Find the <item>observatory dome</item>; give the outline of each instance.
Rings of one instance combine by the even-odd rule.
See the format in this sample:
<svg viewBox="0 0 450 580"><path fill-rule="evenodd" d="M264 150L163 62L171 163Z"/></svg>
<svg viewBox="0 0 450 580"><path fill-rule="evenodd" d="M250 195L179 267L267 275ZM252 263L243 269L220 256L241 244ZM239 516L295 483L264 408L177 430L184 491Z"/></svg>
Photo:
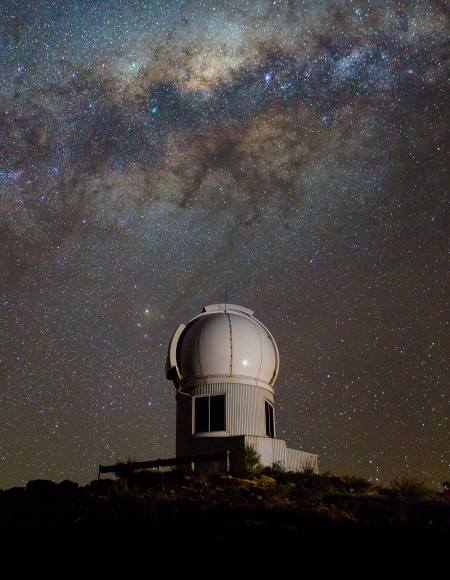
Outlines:
<svg viewBox="0 0 450 580"><path fill-rule="evenodd" d="M263 324L253 317L253 312L243 307L227 304L218 304L205 307L203 313L193 319L186 325L180 325L174 334L170 343L167 364L167 373L169 378L176 378L178 383L207 380L239 382L272 386L276 378L279 362L278 350L273 337Z"/></svg>

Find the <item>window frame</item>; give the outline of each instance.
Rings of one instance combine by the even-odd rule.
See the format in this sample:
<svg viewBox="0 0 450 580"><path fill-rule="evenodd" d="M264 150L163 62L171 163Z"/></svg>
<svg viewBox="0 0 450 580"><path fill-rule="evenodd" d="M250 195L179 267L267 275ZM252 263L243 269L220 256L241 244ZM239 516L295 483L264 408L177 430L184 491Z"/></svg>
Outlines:
<svg viewBox="0 0 450 580"><path fill-rule="evenodd" d="M272 403L265 398L265 431L266 437L275 438L275 428L274 411L274 407Z"/></svg>
<svg viewBox="0 0 450 580"><path fill-rule="evenodd" d="M198 395L193 397L193 434L197 435L207 433L217 433L226 431L226 400L225 393L216 393L212 394ZM219 397L224 401L220 404L220 408L216 406L213 409L214 416L212 418L211 407L211 399L217 398L213 403L219 403ZM206 398L207 402L207 410L203 409L197 408L197 404L200 406ZM207 430L197 430L197 426L205 426L207 421ZM222 427L218 429L211 429L211 425ZM199 416L200 413L203 413L207 412L207 416ZM220 416L223 409L223 420ZM196 403L202 398L202 403Z"/></svg>

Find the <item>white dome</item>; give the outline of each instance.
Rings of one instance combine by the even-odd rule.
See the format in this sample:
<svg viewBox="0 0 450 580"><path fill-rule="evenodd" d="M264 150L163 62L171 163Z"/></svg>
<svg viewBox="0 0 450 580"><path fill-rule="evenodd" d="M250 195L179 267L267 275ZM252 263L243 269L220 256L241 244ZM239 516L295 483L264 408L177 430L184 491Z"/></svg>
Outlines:
<svg viewBox="0 0 450 580"><path fill-rule="evenodd" d="M168 378L173 378L182 383L193 381L198 382L205 380L223 381L225 379L243 383L273 385L278 371L278 349L272 336L264 326L252 316L253 312L240 306L219 304L203 308L204 312L185 325L180 325L173 336L169 348L167 367Z"/></svg>

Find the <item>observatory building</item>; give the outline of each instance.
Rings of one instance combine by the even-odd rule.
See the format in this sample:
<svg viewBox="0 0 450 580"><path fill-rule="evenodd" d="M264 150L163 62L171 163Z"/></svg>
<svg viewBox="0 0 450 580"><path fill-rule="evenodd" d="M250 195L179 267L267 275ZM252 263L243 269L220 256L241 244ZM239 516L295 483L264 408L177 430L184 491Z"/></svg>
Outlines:
<svg viewBox="0 0 450 580"><path fill-rule="evenodd" d="M176 391L176 458L182 458L243 450L248 444L259 454L263 465L278 464L287 470L298 471L310 468L317 472L317 455L287 448L285 440L276 438L274 395L274 386L279 366L279 353L274 338L265 326L254 317L252 311L237 305L225 304L216 304L204 308L202 313L186 324L179 324L170 341L166 366L167 378L175 383Z"/></svg>

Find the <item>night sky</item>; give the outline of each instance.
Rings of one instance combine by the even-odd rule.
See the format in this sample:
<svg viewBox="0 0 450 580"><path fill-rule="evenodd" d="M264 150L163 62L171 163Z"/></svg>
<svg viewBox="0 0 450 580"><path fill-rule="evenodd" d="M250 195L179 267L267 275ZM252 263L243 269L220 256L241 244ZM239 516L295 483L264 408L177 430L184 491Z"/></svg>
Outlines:
<svg viewBox="0 0 450 580"><path fill-rule="evenodd" d="M0 426L1 488L23 485L30 479L72 480L82 484L96 478L99 464L175 456L175 388L164 376L168 342L177 325L198 315L205 305L228 301L251 309L274 336L280 350L280 371L275 387L277 437L286 439L289 447L318 454L321 471L356 474L385 484L397 476L426 478L437 486L449 477L447 283L448 48L449 16L443 1L293 1L2 0L0 10L0 161L1 409Z"/></svg>

